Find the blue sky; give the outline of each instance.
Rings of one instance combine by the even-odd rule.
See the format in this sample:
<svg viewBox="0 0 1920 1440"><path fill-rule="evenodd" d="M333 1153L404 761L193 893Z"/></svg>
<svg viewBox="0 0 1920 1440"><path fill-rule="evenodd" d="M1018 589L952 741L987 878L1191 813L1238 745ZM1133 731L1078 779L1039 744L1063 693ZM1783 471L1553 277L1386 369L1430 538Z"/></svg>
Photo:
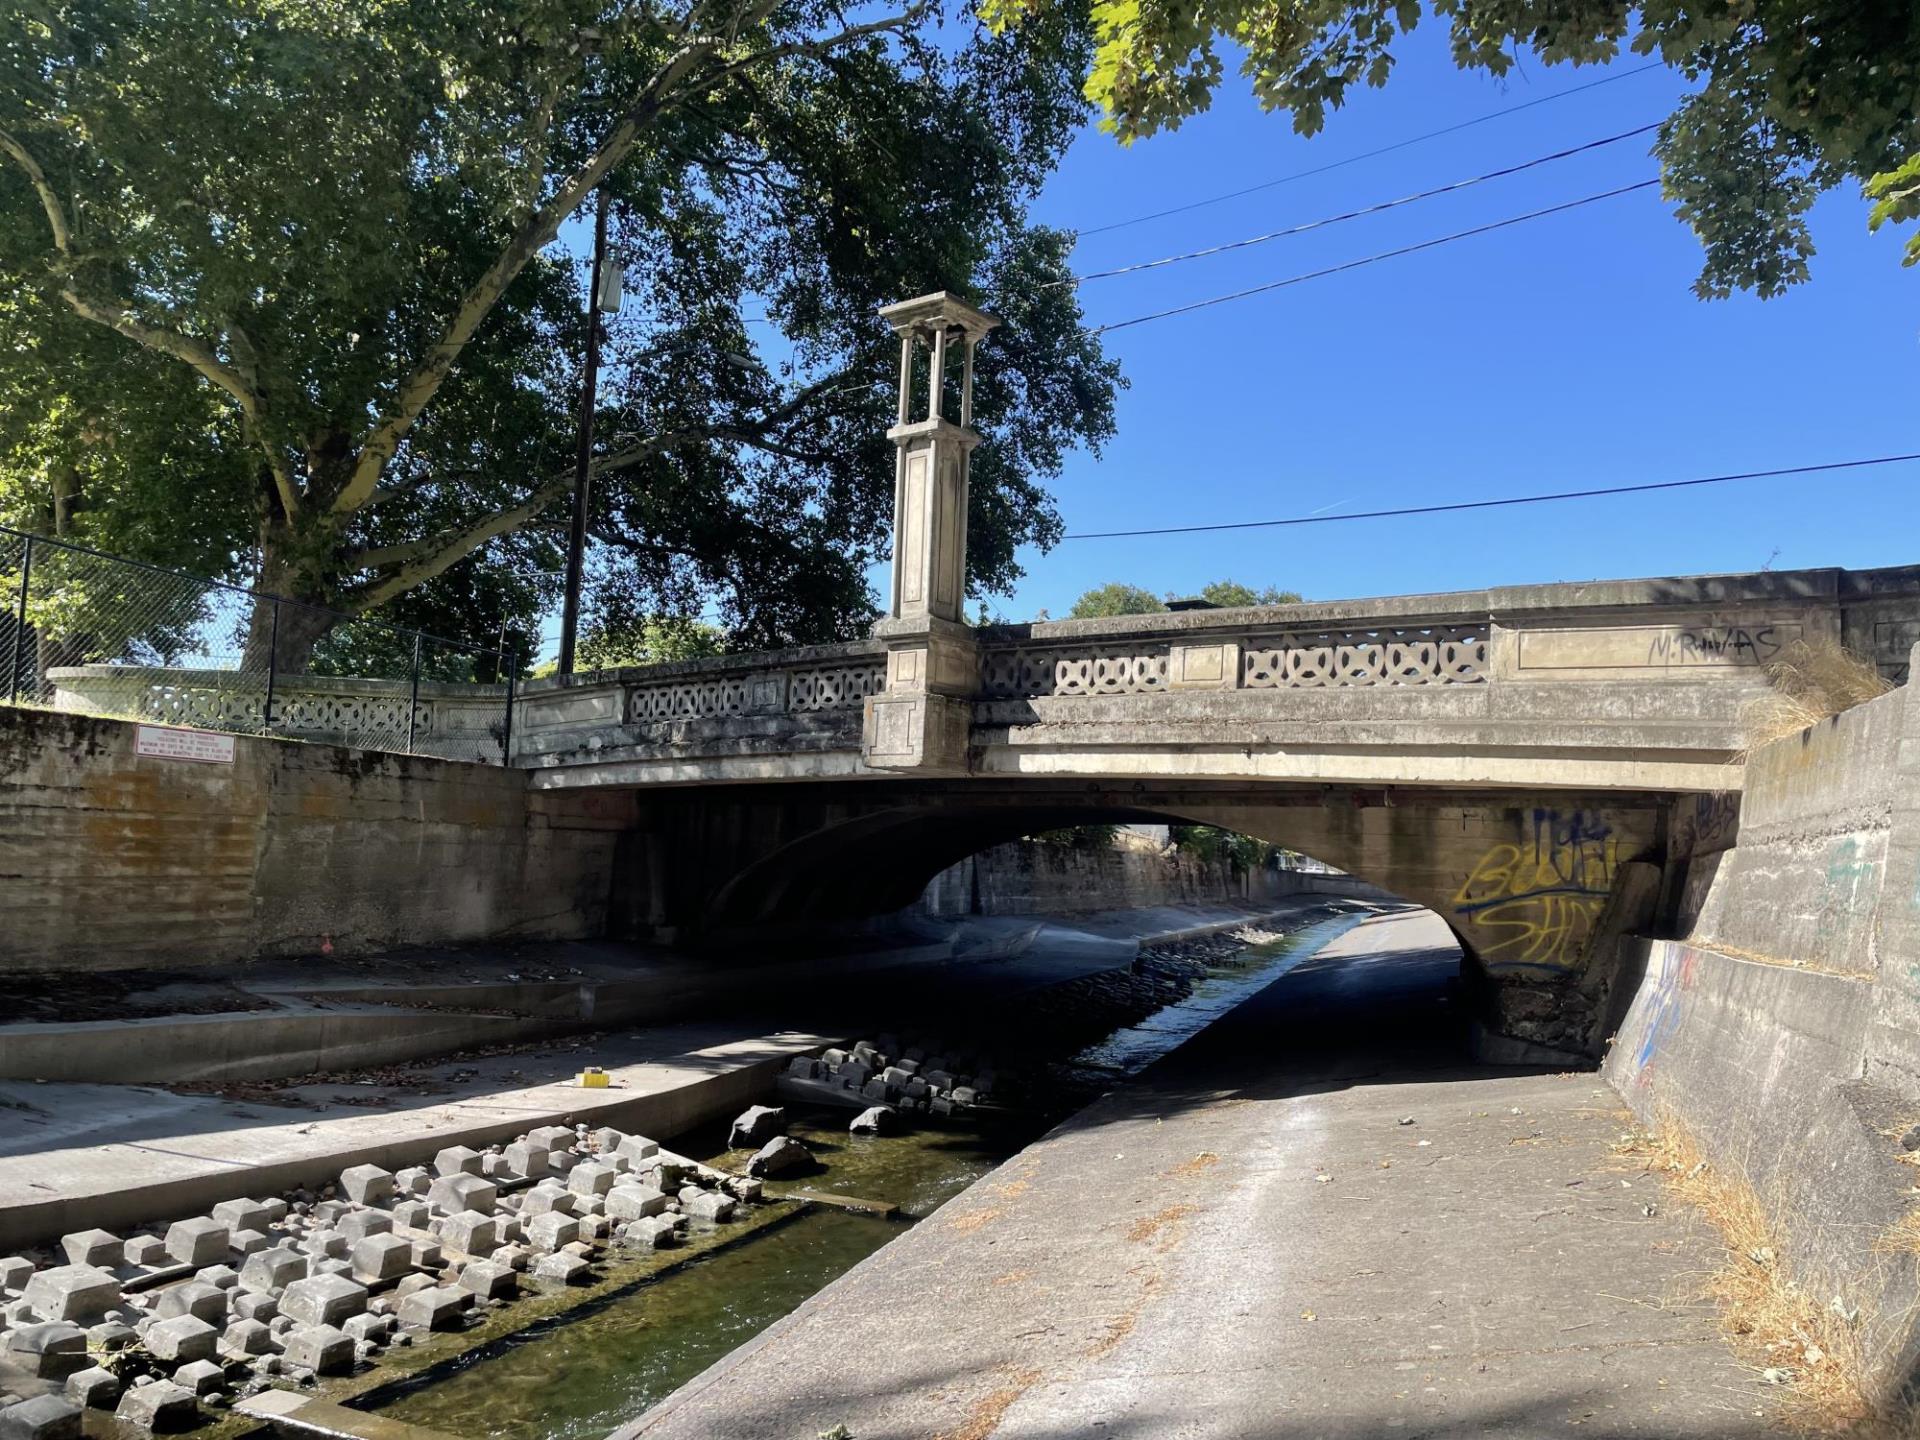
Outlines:
<svg viewBox="0 0 1920 1440"><path fill-rule="evenodd" d="M1920 272L1900 268L1901 235L1868 236L1858 193L1833 193L1816 208L1814 278L1782 299L1700 302L1691 294L1700 248L1653 190L1264 296L1109 334L1131 384L1119 403L1119 432L1102 457L1076 456L1054 488L1071 532L1272 518L1649 481L1919 450ZM993 605L1008 620L1064 613L1081 590L1114 579L1185 594L1222 575L1332 598L1553 580L1835 565L1858 567L1920 562L1920 464L1832 477L1771 480L1471 514L1195 536L1075 541L1025 557L1027 580ZM1209 114L1129 149L1089 128L1042 197L1039 218L1089 228L1322 164L1585 82L1605 72L1529 65L1501 82L1455 69L1431 20L1407 42L1390 86L1361 93L1311 141L1257 108L1232 76ZM1077 266L1094 270L1240 238L1484 172L1661 119L1683 87L1677 74L1657 69L1327 174L1203 209L1082 239ZM1648 136L1418 205L1228 255L1082 287L1089 321L1105 323L1298 273L1652 177Z"/></svg>

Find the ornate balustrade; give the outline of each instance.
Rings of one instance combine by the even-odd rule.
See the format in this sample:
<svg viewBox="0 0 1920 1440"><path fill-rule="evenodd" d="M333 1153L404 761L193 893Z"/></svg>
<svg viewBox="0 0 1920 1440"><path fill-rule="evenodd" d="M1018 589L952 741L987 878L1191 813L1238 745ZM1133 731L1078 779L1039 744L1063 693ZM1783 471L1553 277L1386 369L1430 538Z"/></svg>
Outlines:
<svg viewBox="0 0 1920 1440"><path fill-rule="evenodd" d="M421 682L416 704L409 681L302 675L275 677L271 717L267 716L267 678L261 673L98 664L50 669L48 673L57 710L133 718L180 726L431 755L440 758L500 763L506 728L505 686Z"/></svg>
<svg viewBox="0 0 1920 1440"><path fill-rule="evenodd" d="M1436 625L1253 633L1190 632L1175 640L1141 639L1131 643L1078 644L1060 641L1031 641L984 648L981 661L981 696L987 700L1147 694L1174 689L1263 689L1475 684L1488 680L1488 621Z"/></svg>

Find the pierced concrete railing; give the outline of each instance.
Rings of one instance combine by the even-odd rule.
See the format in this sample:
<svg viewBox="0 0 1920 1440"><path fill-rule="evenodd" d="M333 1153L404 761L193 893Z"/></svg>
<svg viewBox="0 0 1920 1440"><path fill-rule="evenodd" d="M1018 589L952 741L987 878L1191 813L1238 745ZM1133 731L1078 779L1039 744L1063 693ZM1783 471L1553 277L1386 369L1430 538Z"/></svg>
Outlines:
<svg viewBox="0 0 1920 1440"><path fill-rule="evenodd" d="M1491 620L1421 627L1252 633L1228 620L1230 638L1100 645L1043 642L984 648L981 663L981 697L990 700L1080 696L1149 694L1176 688L1276 689L1485 683Z"/></svg>
<svg viewBox="0 0 1920 1440"><path fill-rule="evenodd" d="M97 664L49 669L55 708L64 711L151 720L158 723L253 735L268 734L307 741L499 764L504 756L507 687L421 681L416 705L410 682L306 675L275 677L271 721L265 715L267 692L265 675L249 672Z"/></svg>
<svg viewBox="0 0 1920 1440"><path fill-rule="evenodd" d="M543 756L624 744L682 745L691 736L720 731L747 741L782 733L856 745L864 701L885 689L885 648L871 641L702 659L585 673L527 683L515 708L515 754L539 765Z"/></svg>

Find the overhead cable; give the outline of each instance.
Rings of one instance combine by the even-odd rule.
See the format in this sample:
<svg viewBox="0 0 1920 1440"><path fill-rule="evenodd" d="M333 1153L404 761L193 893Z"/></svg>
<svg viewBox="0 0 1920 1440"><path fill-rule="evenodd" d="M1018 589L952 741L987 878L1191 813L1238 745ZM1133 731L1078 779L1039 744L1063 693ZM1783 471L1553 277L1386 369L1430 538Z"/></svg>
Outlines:
<svg viewBox="0 0 1920 1440"><path fill-rule="evenodd" d="M1125 538L1339 523L1471 511L1588 498L1665 491L1754 480L1836 472L1920 461L1920 453L1911 453L1715 475L1688 479L1396 508L1341 515L1321 514L1281 519L1066 534L1064 540Z"/></svg>
<svg viewBox="0 0 1920 1440"><path fill-rule="evenodd" d="M1348 157L1236 190L1102 225L1077 228L1080 237L1103 233L1213 205L1315 176L1381 156L1621 80L1665 68L1659 61L1610 75L1575 86Z"/></svg>
<svg viewBox="0 0 1920 1440"><path fill-rule="evenodd" d="M1661 180L1655 178L1521 214L1420 242L1229 293L1093 327L1090 333L1098 335L1251 297L1423 251L1555 215L1659 185Z"/></svg>

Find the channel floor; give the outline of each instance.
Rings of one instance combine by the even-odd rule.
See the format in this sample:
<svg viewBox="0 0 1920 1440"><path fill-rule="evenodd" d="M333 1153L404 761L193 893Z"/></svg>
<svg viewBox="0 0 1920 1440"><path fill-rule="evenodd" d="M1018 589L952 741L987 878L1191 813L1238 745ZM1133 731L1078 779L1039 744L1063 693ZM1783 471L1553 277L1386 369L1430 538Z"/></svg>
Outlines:
<svg viewBox="0 0 1920 1440"><path fill-rule="evenodd" d="M1613 1155L1627 1113L1596 1075L1502 1071L1461 1062L1449 983L1458 955L1438 918L1417 912L1383 916L1355 928L1152 1068L1069 1121L621 1431L614 1440L789 1439L845 1428L860 1440L1049 1440L1088 1436L1145 1440L1574 1435L1729 1440L1769 1431L1765 1389L1719 1338L1711 1309L1694 1299L1715 1252L1704 1226L1665 1206L1657 1183Z"/></svg>

